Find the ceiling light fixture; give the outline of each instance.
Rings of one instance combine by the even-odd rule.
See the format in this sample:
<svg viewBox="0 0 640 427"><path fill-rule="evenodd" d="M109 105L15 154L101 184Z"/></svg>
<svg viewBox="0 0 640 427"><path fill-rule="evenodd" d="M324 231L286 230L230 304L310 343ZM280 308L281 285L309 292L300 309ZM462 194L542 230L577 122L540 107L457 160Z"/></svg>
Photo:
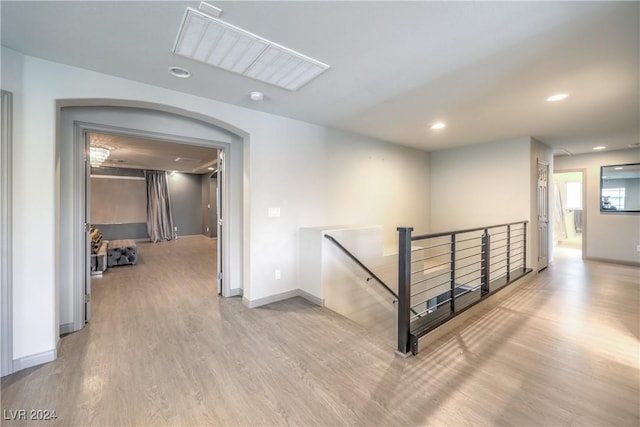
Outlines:
<svg viewBox="0 0 640 427"><path fill-rule="evenodd" d="M445 128L446 126L446 124L442 122L435 122L431 127L431 129L435 130L439 130Z"/></svg>
<svg viewBox="0 0 640 427"><path fill-rule="evenodd" d="M623 170L623 167L614 167L614 170Z"/></svg>
<svg viewBox="0 0 640 427"><path fill-rule="evenodd" d="M109 156L111 151L106 147L94 146L90 146L90 165L93 167L100 167Z"/></svg>
<svg viewBox="0 0 640 427"><path fill-rule="evenodd" d="M181 56L293 91L297 90L330 68L330 66L223 21L187 6L172 52Z"/></svg>
<svg viewBox="0 0 640 427"><path fill-rule="evenodd" d="M188 78L192 75L189 71L184 68L175 66L171 66L173 67L169 67L169 73L175 77L182 78Z"/></svg>
<svg viewBox="0 0 640 427"><path fill-rule="evenodd" d="M594 149L592 150L597 150L597 151L606 149L606 146L597 146L592 148Z"/></svg>
<svg viewBox="0 0 640 427"><path fill-rule="evenodd" d="M264 95L262 92L256 91L254 91L250 93L250 99L253 101L261 101L264 99Z"/></svg>
<svg viewBox="0 0 640 427"><path fill-rule="evenodd" d="M549 102L555 102L563 100L568 98L569 95L565 93L559 93L548 97L546 100Z"/></svg>
<svg viewBox="0 0 640 427"><path fill-rule="evenodd" d="M213 167L208 167L207 170L212 171L216 169Z"/></svg>

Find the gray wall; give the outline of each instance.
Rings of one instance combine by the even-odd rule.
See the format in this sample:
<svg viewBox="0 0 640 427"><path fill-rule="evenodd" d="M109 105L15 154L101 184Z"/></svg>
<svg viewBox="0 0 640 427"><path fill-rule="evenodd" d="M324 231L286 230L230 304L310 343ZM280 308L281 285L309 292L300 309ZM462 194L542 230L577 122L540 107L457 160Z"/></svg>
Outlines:
<svg viewBox="0 0 640 427"><path fill-rule="evenodd" d="M92 224L92 227L98 228L102 232L103 239L108 240L133 239L140 240L149 238L147 230L147 223L126 223L124 224Z"/></svg>
<svg viewBox="0 0 640 427"><path fill-rule="evenodd" d="M169 173L168 180L172 205L172 211L174 218L174 224L178 229L178 235L196 235L201 234L201 227L203 216L201 209L203 203L203 196L200 189L201 175L182 173ZM110 240L121 239L144 239L148 238L146 222L124 223L96 223L91 224L100 229L104 239ZM112 168L108 169L92 168L92 175L108 175L140 177L145 175L143 170L120 168ZM207 198L210 190L207 187ZM92 190L92 198L96 196ZM146 200L144 200L145 209L146 211ZM114 180L115 184L119 182Z"/></svg>
<svg viewBox="0 0 640 427"><path fill-rule="evenodd" d="M174 224L177 228L178 236L195 235L201 234L201 225L203 221L203 216L202 211L201 176L196 174L180 173L175 172L168 175L169 186Z"/></svg>

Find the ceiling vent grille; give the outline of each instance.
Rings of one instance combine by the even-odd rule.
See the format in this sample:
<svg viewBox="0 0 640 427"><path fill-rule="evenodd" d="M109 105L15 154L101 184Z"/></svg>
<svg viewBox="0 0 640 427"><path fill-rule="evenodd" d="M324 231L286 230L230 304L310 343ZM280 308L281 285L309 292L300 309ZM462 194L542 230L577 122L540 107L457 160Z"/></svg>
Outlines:
<svg viewBox="0 0 640 427"><path fill-rule="evenodd" d="M297 90L330 68L330 66L215 18L188 7L173 48L175 54L293 91Z"/></svg>

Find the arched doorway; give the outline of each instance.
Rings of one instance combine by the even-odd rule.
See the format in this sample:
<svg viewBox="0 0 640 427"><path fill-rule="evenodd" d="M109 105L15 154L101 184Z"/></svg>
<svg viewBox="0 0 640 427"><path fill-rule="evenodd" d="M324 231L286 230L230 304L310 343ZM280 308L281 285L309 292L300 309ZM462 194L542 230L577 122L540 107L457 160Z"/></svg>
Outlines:
<svg viewBox="0 0 640 427"><path fill-rule="evenodd" d="M244 223L244 153L248 146L248 135L240 130L214 119L168 106L130 101L77 100L73 101L59 101L57 153L56 160L56 176L58 193L56 248L58 307L59 323L64 331L79 330L84 325L85 289L88 279L87 268L85 223L86 189L85 134L89 131L106 131L126 135L153 138L166 141L215 147L225 153L227 166L223 171L223 198L226 202L223 208L223 216L230 219L222 224L222 242L219 252L222 256L221 270L223 270L221 292L223 296L242 295L243 286L243 267L246 263L242 249L248 224Z"/></svg>

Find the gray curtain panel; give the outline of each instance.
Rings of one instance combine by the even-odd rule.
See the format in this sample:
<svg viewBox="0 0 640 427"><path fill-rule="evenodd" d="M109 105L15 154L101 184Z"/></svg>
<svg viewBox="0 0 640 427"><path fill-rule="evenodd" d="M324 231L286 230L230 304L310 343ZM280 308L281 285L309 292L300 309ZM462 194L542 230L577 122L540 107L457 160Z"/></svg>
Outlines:
<svg viewBox="0 0 640 427"><path fill-rule="evenodd" d="M172 214L167 175L165 171L144 170L147 188L147 230L151 241L154 242L174 240L176 236Z"/></svg>

